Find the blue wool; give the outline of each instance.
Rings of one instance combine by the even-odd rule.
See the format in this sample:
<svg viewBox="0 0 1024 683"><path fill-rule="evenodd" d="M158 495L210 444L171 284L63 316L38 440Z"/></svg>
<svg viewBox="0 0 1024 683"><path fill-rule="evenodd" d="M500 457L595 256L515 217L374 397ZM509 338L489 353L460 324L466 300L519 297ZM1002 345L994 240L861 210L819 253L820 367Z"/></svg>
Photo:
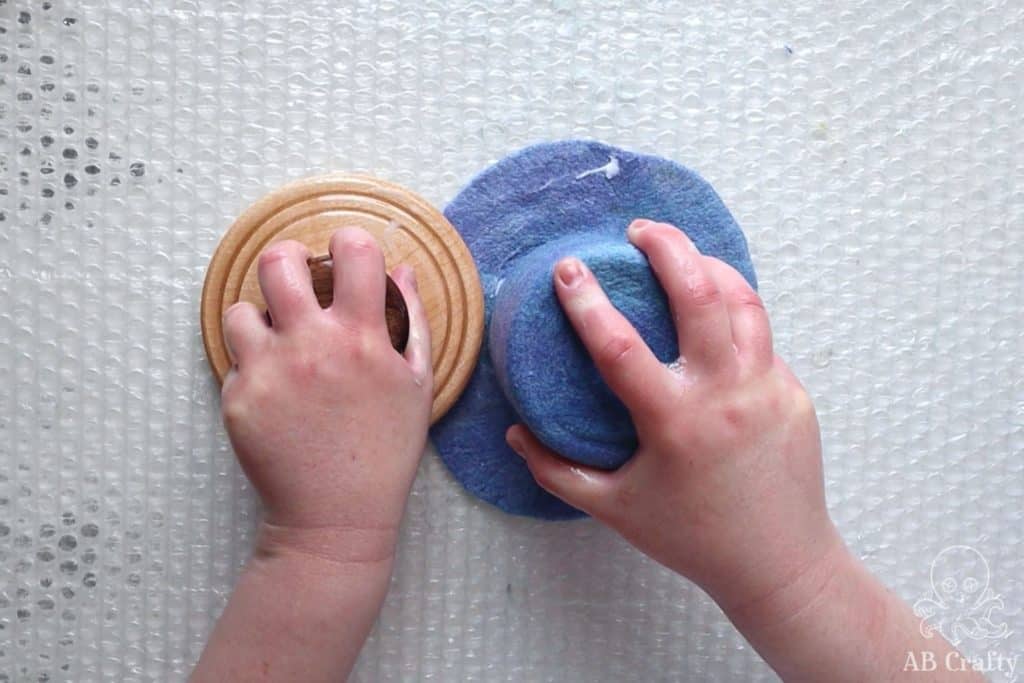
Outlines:
<svg viewBox="0 0 1024 683"><path fill-rule="evenodd" d="M596 240L588 235L558 239L535 250L521 259L496 296L489 329L489 350L501 388L519 416L546 446L583 464L606 469L618 468L634 453L637 445L636 433L623 403L609 390L553 293L553 265L558 259L571 254L581 259L591 269L617 309L624 313L659 359L667 363L680 356L666 298L643 254L627 242L623 236Z"/></svg>
<svg viewBox="0 0 1024 683"><path fill-rule="evenodd" d="M664 295L643 255L626 241L625 229L637 217L670 223L684 229L701 251L730 263L756 288L756 279L743 234L710 185L693 172L668 160L640 155L591 141L567 141L533 146L507 157L478 175L444 211L472 252L484 286L487 332L478 365L462 397L432 429L431 436L444 462L467 490L508 512L548 519L570 519L583 514L542 490L534 481L523 461L505 444L504 433L513 423L524 422L542 442L568 459L609 470L624 464L636 448L636 434L626 409L604 383L560 307L553 288L553 266L559 258L573 254L588 264L613 302L634 325L657 356L666 363L678 357L675 332Z"/></svg>

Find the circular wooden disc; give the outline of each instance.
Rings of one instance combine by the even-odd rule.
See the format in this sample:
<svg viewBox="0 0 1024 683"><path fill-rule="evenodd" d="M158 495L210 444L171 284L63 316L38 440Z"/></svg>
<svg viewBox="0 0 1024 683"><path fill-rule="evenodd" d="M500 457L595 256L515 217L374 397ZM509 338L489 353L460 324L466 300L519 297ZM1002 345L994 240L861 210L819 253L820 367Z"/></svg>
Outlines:
<svg viewBox="0 0 1024 683"><path fill-rule="evenodd" d="M417 195L395 184L363 175L332 174L295 181L267 195L244 212L227 231L214 253L206 275L201 302L201 325L206 353L217 379L222 381L231 365L222 337L222 315L236 301L248 301L265 310L265 304L257 280L257 255L270 243L291 238L307 244L314 256L327 254L329 237L337 227L358 226L372 233L382 248L388 272L402 262L414 266L420 294L430 324L434 378L433 422L446 412L465 387L475 366L482 340L484 320L483 298L479 278L472 256L456 230L439 211Z"/></svg>

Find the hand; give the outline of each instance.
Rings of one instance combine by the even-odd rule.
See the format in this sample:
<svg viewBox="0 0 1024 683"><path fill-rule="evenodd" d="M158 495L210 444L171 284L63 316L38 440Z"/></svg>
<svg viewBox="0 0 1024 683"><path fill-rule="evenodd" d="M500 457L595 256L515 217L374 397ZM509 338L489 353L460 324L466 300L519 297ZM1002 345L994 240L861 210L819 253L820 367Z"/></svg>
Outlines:
<svg viewBox="0 0 1024 683"><path fill-rule="evenodd" d="M638 219L627 230L630 241L644 252L667 295L678 330L680 360L670 368L656 358L627 320L612 306L591 272L578 259L565 259L556 266L555 289L565 311L610 388L624 401L636 426L640 446L632 459L615 472L575 465L543 446L524 426L513 426L506 435L510 446L524 457L540 486L615 529L644 553L698 583L726 609L758 601L786 586L843 546L825 509L818 424L808 395L780 358L774 355L768 318L759 297L735 270L717 259L701 255L687 237L673 226Z"/></svg>
<svg viewBox="0 0 1024 683"><path fill-rule="evenodd" d="M401 267L393 274L409 309L410 337L403 357L391 347L384 318L385 272L382 252L369 234L359 228L337 230L329 242L334 265L334 304L321 310L312 289L307 248L294 241L277 242L259 255L258 276L273 325L251 304L241 302L229 308L224 317L225 340L235 365L224 381L222 396L223 417L238 459L265 504L265 522L260 541L348 560L386 559L391 556L404 507L426 439L432 396L432 378L429 330L411 268Z"/></svg>
<svg viewBox="0 0 1024 683"><path fill-rule="evenodd" d="M225 340L235 364L221 389L224 420L239 461L265 503L265 518L252 559L246 566L191 678L195 681L250 680L333 681L346 679L379 611L387 589L399 525L426 437L433 392L429 330L411 268L401 267L393 274L406 302L410 320L409 342L402 356L390 344L384 316L385 274L382 253L368 232L347 228L333 234L329 245L334 263L334 301L328 310L321 309L313 292L306 248L293 240L274 244L260 255L257 273L273 324L251 304L235 304L224 315Z"/></svg>
<svg viewBox="0 0 1024 683"><path fill-rule="evenodd" d="M827 513L823 489L819 430L812 405L804 389L773 351L768 320L760 299L734 269L716 259L700 255L686 236L672 226L637 220L628 228L629 239L646 254L668 297L679 338L680 360L670 368L660 363L624 317L614 309L590 272L576 259L565 259L556 266L555 287L564 309L610 388L622 399L635 423L640 445L633 458L616 471L602 471L570 463L544 446L522 426L511 427L507 435L511 447L522 454L542 487L618 530L639 549L703 587L782 679L815 681L918 680L906 664L908 653L928 652L939 662L963 660L943 638L923 638L919 616L868 572L843 544ZM929 673L935 681L982 680L978 673L965 667Z"/></svg>

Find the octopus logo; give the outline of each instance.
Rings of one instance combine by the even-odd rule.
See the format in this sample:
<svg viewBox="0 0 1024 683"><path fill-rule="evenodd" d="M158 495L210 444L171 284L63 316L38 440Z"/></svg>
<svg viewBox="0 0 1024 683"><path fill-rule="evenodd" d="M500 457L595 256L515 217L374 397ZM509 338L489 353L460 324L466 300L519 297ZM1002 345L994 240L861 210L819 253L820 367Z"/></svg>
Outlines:
<svg viewBox="0 0 1024 683"><path fill-rule="evenodd" d="M1006 639L1012 633L1005 622L997 623L995 613L1003 612L1005 608L1002 598L990 588L990 569L984 556L974 548L963 545L955 545L942 550L932 562L930 575L932 594L917 601L914 606L915 613L921 617L920 633L930 639L936 631L956 647L966 639L980 641L997 641Z"/></svg>

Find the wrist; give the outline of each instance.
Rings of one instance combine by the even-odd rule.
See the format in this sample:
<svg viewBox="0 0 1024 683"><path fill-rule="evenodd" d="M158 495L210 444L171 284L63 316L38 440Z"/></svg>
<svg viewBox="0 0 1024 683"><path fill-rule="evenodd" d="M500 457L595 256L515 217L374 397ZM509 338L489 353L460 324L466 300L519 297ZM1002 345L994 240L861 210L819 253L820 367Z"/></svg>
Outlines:
<svg viewBox="0 0 1024 683"><path fill-rule="evenodd" d="M368 571L383 571L389 575L393 562L398 533L397 527L368 528L338 525L313 527L296 527L277 524L270 521L263 521L259 528L252 558L253 563L296 562L324 565L325 570L331 569L348 572L358 568Z"/></svg>
<svg viewBox="0 0 1024 683"><path fill-rule="evenodd" d="M840 542L784 585L759 599L727 610L727 615L745 637L783 679L852 681L888 679L897 663L889 654L886 640L890 638L891 606L889 596L882 585L876 581L853 554Z"/></svg>
<svg viewBox="0 0 1024 683"><path fill-rule="evenodd" d="M290 606L275 610L278 620L292 621L294 628L307 622L334 623L341 619L351 619L372 624L389 587L394 555L394 545L390 533L334 528L299 529L277 526L264 522L260 528L252 555L243 572L243 579L263 587L258 592L271 591Z"/></svg>
<svg viewBox="0 0 1024 683"><path fill-rule="evenodd" d="M811 542L803 544L798 548L786 548L773 559L769 556L764 561L749 567L746 575L736 582L738 586L709 592L730 619L742 628L777 628L809 610L825 595L836 582L850 576L859 565L830 522L828 530Z"/></svg>
<svg viewBox="0 0 1024 683"><path fill-rule="evenodd" d="M394 548L387 533L359 533L336 529L290 529L263 524L251 560L241 574L194 675L195 681L250 680L337 680L346 678L378 615L388 588Z"/></svg>

